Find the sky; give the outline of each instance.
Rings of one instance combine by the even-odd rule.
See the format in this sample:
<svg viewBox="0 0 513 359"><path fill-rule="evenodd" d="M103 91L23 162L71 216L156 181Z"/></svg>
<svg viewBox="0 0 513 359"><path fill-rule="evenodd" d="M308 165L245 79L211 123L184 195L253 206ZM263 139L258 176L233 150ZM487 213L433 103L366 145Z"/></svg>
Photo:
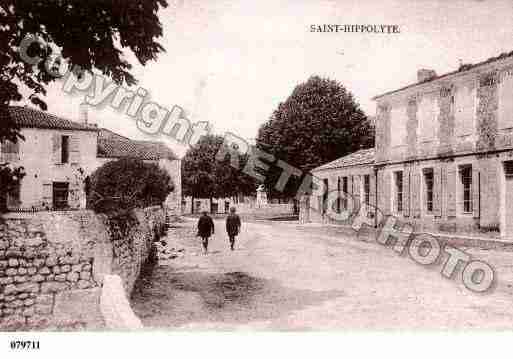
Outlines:
<svg viewBox="0 0 513 359"><path fill-rule="evenodd" d="M416 71L420 68L430 68L441 74L458 69L459 62L474 63L513 49L513 0L378 0L310 1L302 0L273 1L191 0L169 0L169 7L160 13L165 35L160 40L166 51L155 61L144 66L136 65L133 72L142 87L149 91L152 101L169 108L178 105L185 109L193 121L209 121L216 133L232 132L244 138L255 139L259 127L268 120L274 109L290 95L295 86L305 81L312 75L324 76L338 81L352 92L366 114L375 115L375 105L371 97L395 89L416 81ZM107 107L91 109L89 114L91 121L131 138L164 140L181 156L186 148L169 139L161 137L149 137L138 130L134 120ZM311 24L384 24L399 25L400 34L325 33L310 32ZM50 86L47 98L49 112L76 120L82 97L68 95L62 91L62 83L57 82ZM135 58L127 52L127 58L135 64Z"/></svg>

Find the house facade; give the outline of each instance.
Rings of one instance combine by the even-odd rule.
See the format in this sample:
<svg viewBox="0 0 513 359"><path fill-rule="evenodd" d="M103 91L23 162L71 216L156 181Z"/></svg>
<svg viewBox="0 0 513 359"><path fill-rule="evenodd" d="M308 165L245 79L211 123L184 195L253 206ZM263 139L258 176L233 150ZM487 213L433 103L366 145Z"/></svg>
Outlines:
<svg viewBox="0 0 513 359"><path fill-rule="evenodd" d="M338 217L329 215L327 206L331 205L334 212L339 213L346 212L357 213L362 203L375 205L376 201L376 174L373 167L374 161L374 149L363 149L316 168L312 172L313 175L324 182L324 187L326 190L323 196L318 197L316 196L300 202L300 218L302 222L339 223L344 224L348 223L349 219L340 221ZM335 191L337 199L331 201L327 198ZM316 200L316 204L311 202Z"/></svg>
<svg viewBox="0 0 513 359"><path fill-rule="evenodd" d="M374 97L377 107L374 163L368 168L374 170L377 188L373 203L384 215L394 215L404 222L411 223L417 231L463 233L471 234L482 233L513 239L513 54L509 53L474 65L464 65L457 71L438 76L431 70L418 70L418 83Z"/></svg>
<svg viewBox="0 0 513 359"><path fill-rule="evenodd" d="M13 106L9 108L9 115L18 125L24 140L14 144L4 140L0 147L0 161L23 167L26 175L21 181L20 186L9 193L7 197L7 206L11 211L79 209L86 207L85 181L88 176L106 162L125 157L133 157L157 163L168 171L175 185L175 190L166 201L166 205L173 211L180 212L181 185L180 160L163 144L156 142L134 141L88 123L87 117L77 122L72 121L30 108Z"/></svg>

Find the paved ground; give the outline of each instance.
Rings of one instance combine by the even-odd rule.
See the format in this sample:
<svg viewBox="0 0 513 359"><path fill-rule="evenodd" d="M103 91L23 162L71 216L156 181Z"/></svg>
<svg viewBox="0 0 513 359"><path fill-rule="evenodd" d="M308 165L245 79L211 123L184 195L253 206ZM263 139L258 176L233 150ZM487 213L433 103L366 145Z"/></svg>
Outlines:
<svg viewBox="0 0 513 359"><path fill-rule="evenodd" d="M474 257L488 261L497 271L497 286L490 294L475 294L466 289L457 278L445 279L440 274L440 266L424 267L372 241L360 241L325 231L320 227L304 227L291 223L262 222L245 224L236 251L230 252L221 221L216 221L217 231L211 243L211 253L206 256L201 254L200 241L194 237L193 222L182 223L170 231L168 238L173 247L183 249L184 255L156 267L151 276L144 278L132 299L133 309L147 327L186 330L310 330L343 329L511 329L513 325L513 251L466 249Z"/></svg>

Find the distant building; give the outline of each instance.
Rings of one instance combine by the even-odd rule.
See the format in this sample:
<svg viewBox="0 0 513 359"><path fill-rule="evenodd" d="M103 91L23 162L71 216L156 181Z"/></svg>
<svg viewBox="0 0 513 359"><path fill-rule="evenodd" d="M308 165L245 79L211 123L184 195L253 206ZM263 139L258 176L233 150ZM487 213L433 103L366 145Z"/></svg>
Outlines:
<svg viewBox="0 0 513 359"><path fill-rule="evenodd" d="M88 123L86 114L81 112L81 122L75 122L55 116L51 114L30 108L13 106L9 108L10 117L18 124L25 139L15 144L8 141L2 142L0 150L0 162L7 162L24 167L26 174L18 188L8 194L7 205L10 210L54 210L86 208L85 179L100 166L106 162L125 157L138 158L145 161L157 163L169 173L175 186L175 190L166 201L166 205L173 211L179 212L181 205L181 162L168 147L158 142L134 141L105 129L100 129Z"/></svg>
<svg viewBox="0 0 513 359"><path fill-rule="evenodd" d="M513 52L473 65L467 65L456 71L439 76L432 70L419 70L417 83L374 97L377 104L375 151L372 162L369 149L368 159L354 165L346 162L347 158L359 152L315 169L314 173L325 181L329 191L348 189L357 198L357 202L368 201L386 215L393 215L405 222L413 224L416 231L463 233L495 233L505 238L513 239ZM328 221L324 209L326 198L311 197L308 201L321 201L321 211L308 210L306 205L302 203L303 221Z"/></svg>

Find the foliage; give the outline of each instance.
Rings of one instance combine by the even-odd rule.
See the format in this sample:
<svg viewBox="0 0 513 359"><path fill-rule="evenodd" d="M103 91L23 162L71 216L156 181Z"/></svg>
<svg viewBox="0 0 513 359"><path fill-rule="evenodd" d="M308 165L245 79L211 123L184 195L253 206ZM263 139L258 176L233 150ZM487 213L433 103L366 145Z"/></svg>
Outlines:
<svg viewBox="0 0 513 359"><path fill-rule="evenodd" d="M0 8L0 141L9 140L13 142L23 138L17 125L11 118L8 111L8 106L11 102L23 100L22 92L29 91L28 99L44 111L48 108L42 97L46 96L46 85L57 79L46 70L59 66L58 54L69 63L80 66L83 70L96 69L109 76L118 84L134 85L137 81L130 72L132 65L124 59L123 49L129 49L143 66L165 49L155 40L162 35L162 27L157 16L159 9L167 6L167 0L132 0L128 1L114 0L91 1L86 4L79 0L1 0ZM24 62L19 53L19 46L28 34L40 37L43 41L28 48L26 53L31 57L40 57L41 61L34 66ZM0 206L5 205L6 186L1 185L0 190ZM7 177L5 166L0 166L0 171Z"/></svg>
<svg viewBox="0 0 513 359"><path fill-rule="evenodd" d="M130 72L132 65L124 59L123 49L128 48L143 66L165 49L155 40L162 35L162 27L157 16L159 9L167 6L167 0L133 0L129 1L109 0L88 2L86 6L82 0L2 0L0 4L0 87L0 112L6 112L7 105L12 101L21 101L23 97L18 85L22 85L32 92L28 100L45 111L47 106L40 96L46 94L45 86L56 78L45 69L47 59L51 69L55 66L56 49L60 49L63 57L69 63L80 66L84 70L96 69L109 76L117 83L135 84L136 80ZM33 45L27 50L30 56L39 56L42 60L35 66L25 63L18 52L22 40L29 34L37 36L43 40L44 44ZM17 134L17 129L2 115L0 129L0 139Z"/></svg>
<svg viewBox="0 0 513 359"><path fill-rule="evenodd" d="M273 113L269 121L260 127L257 138L257 147L272 154L279 159L307 173L314 168L360 149L374 146L374 128L355 100L353 96L343 85L336 81L312 75L307 81L296 86L292 93ZM273 188L283 170L273 165L266 175L266 185L272 198L289 198L295 195L298 187L302 178L292 177L284 191L278 194Z"/></svg>
<svg viewBox="0 0 513 359"><path fill-rule="evenodd" d="M161 205L166 199L169 193L173 191L174 186L168 173L156 164L150 163L146 163L137 159L126 158L115 161L109 162L100 167L91 176L87 188L87 198L88 206L99 213L110 213L138 208L143 208L155 205Z"/></svg>
<svg viewBox="0 0 513 359"><path fill-rule="evenodd" d="M256 188L256 184L255 180L241 171L242 170L231 166L229 155L222 161L216 160L216 155L223 145L223 137L212 135L206 135L199 140L196 145L190 148L183 159L183 179L182 183L183 187L184 195L199 198L216 198L231 197L240 194L248 195L253 194ZM247 156L240 155L241 165L247 161Z"/></svg>

